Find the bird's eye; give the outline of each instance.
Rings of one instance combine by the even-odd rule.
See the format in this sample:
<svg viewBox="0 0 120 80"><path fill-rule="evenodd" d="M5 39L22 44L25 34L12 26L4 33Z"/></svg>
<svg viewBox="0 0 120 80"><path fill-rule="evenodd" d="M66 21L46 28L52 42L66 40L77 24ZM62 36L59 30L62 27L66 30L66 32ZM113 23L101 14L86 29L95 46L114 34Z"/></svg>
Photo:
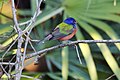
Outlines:
<svg viewBox="0 0 120 80"><path fill-rule="evenodd" d="M73 21L73 23L78 23L75 21Z"/></svg>

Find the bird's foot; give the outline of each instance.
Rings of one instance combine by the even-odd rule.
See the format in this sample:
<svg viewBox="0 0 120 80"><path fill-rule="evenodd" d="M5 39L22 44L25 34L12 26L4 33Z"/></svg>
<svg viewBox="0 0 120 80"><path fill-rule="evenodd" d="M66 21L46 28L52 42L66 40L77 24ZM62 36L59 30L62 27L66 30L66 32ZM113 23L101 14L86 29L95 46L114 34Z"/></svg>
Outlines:
<svg viewBox="0 0 120 80"><path fill-rule="evenodd" d="M67 41L63 41L63 43L71 43L73 41L69 40L65 40Z"/></svg>
<svg viewBox="0 0 120 80"><path fill-rule="evenodd" d="M60 43L58 44L62 44L63 43L59 40L56 40Z"/></svg>

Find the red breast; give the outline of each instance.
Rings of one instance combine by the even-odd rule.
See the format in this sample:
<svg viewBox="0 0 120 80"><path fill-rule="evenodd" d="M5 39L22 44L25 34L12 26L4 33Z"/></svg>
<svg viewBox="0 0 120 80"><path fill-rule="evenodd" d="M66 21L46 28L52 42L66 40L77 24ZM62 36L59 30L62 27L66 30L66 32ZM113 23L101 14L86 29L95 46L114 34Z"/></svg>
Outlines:
<svg viewBox="0 0 120 80"><path fill-rule="evenodd" d="M58 40L62 40L62 41L71 39L76 33L77 31L77 29L74 29L73 33L69 34L69 35L58 39Z"/></svg>

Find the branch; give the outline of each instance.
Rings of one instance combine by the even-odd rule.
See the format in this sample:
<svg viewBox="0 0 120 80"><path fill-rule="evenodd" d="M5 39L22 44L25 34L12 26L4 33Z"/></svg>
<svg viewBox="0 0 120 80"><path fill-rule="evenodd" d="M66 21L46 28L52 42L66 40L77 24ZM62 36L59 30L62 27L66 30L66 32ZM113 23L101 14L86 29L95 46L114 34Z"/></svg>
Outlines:
<svg viewBox="0 0 120 80"><path fill-rule="evenodd" d="M43 0L40 0L37 7L35 12L33 16L30 21L30 23L28 20L29 24L25 29L23 32L25 33L34 27L35 22L37 18L42 11L40 11L40 6Z"/></svg>
<svg viewBox="0 0 120 80"><path fill-rule="evenodd" d="M22 56L21 50L23 38L22 37L22 33L23 33L21 29L20 30L19 25L17 19L16 11L15 7L14 0L12 0L12 8L13 20L15 25L14 29L15 27L16 32L18 32L18 43L17 47L16 60L17 64L16 62L15 68L16 74L14 79L16 80L20 80L21 74L20 72L22 71L21 66L21 54Z"/></svg>
<svg viewBox="0 0 120 80"><path fill-rule="evenodd" d="M19 24L17 18L15 6L14 0L11 0L12 6L11 4L12 8L12 12L13 16L14 27L13 27L17 33L18 35L17 39L13 42L11 46L10 46L2 57L2 63L1 61L0 65L3 69L3 70L9 78L11 77L9 73L5 71L4 67L2 66L5 65L12 65L12 66L15 64L11 63L11 60L9 63L5 62L3 62L3 58L11 48L16 42L17 40L18 42L16 55L15 70L15 78L13 79L18 80L20 80L23 68L24 68L24 62L26 54L27 46L30 38L29 37L30 34L34 26L34 24L38 15L41 13L40 8L41 2L44 0L40 0L38 1L39 0L35 0L39 2L37 2L37 6L35 7L37 7L35 12L32 18L29 20L25 22ZM21 52L21 48L23 43L23 35L25 35L26 39L25 40L24 53ZM20 26L24 25L27 24L28 25L26 29L23 31L21 30ZM8 70L11 72L11 69ZM26 32L27 34L28 35L25 34Z"/></svg>
<svg viewBox="0 0 120 80"><path fill-rule="evenodd" d="M46 54L48 54L46 52L59 48L60 48L73 45L80 43L120 43L120 40L76 40L78 41L73 41L69 43L57 45L49 48L44 49L34 53L32 53L26 56L26 59L28 59L38 55L40 55L40 57L41 57Z"/></svg>
<svg viewBox="0 0 120 80"><path fill-rule="evenodd" d="M0 62L0 65L15 65L15 63L4 62Z"/></svg>

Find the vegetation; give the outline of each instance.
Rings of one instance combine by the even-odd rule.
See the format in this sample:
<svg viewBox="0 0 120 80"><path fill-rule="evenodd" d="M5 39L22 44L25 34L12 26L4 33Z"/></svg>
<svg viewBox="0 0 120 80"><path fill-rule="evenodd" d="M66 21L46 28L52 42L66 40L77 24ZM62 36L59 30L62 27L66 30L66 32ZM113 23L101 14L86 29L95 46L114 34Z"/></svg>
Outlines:
<svg viewBox="0 0 120 80"><path fill-rule="evenodd" d="M76 49L72 46L56 49L54 51L50 51L44 56L40 59L38 65L33 65L35 57L32 58L25 61L25 69L22 74L23 76L21 80L24 80L28 78L39 78L43 80L51 79L56 80L77 80L75 79L82 80L100 80L109 79L116 80L116 79L120 80L120 67L119 69L120 61L120 57L119 53L120 49L120 43L114 43L116 44L111 43L107 44L103 43L91 43L89 44L81 43L79 44L78 44L80 56L82 60L82 64L80 64L76 53ZM30 38L36 40L41 40L50 32L51 32L54 27L61 22L67 17L71 17L75 18L78 23L78 31L76 35L71 41L80 40L118 40L120 37L119 28L120 30L120 1L118 0L65 0L46 0L44 5L42 5L43 9L41 14L38 16L36 21L34 25L35 25L30 35ZM4 61L8 61L15 62L15 57L12 61L11 59L16 55L16 51L17 41L12 47L9 51L9 52L5 54L6 50L8 50L9 47L14 41L17 37L17 33L14 30L12 26L13 25L13 21L11 7L11 1L4 0L6 1L0 1L1 12L0 13L0 23L1 21L0 28L0 57L4 59ZM36 4L35 0L29 0L31 1L30 5L28 5L32 7L22 8L18 7L21 6L19 5L24 6L19 3L16 6L18 14L18 21L21 23L26 21L29 20L34 13L36 9ZM51 46L60 44L60 42L56 41L48 41L43 44L39 45L37 45L34 41L32 44L36 51L38 51ZM28 54L34 52L30 44L28 44L27 53ZM26 25L25 25L20 27L23 31L26 27ZM14 74L14 67L13 70L9 72L11 73L9 74ZM3 75L2 78L5 78L5 75ZM24 51L24 48L21 49ZM7 7L7 11L6 9L5 7ZM34 68L33 70L30 68ZM31 65L32 67L29 66ZM8 66L7 67L9 70Z"/></svg>

